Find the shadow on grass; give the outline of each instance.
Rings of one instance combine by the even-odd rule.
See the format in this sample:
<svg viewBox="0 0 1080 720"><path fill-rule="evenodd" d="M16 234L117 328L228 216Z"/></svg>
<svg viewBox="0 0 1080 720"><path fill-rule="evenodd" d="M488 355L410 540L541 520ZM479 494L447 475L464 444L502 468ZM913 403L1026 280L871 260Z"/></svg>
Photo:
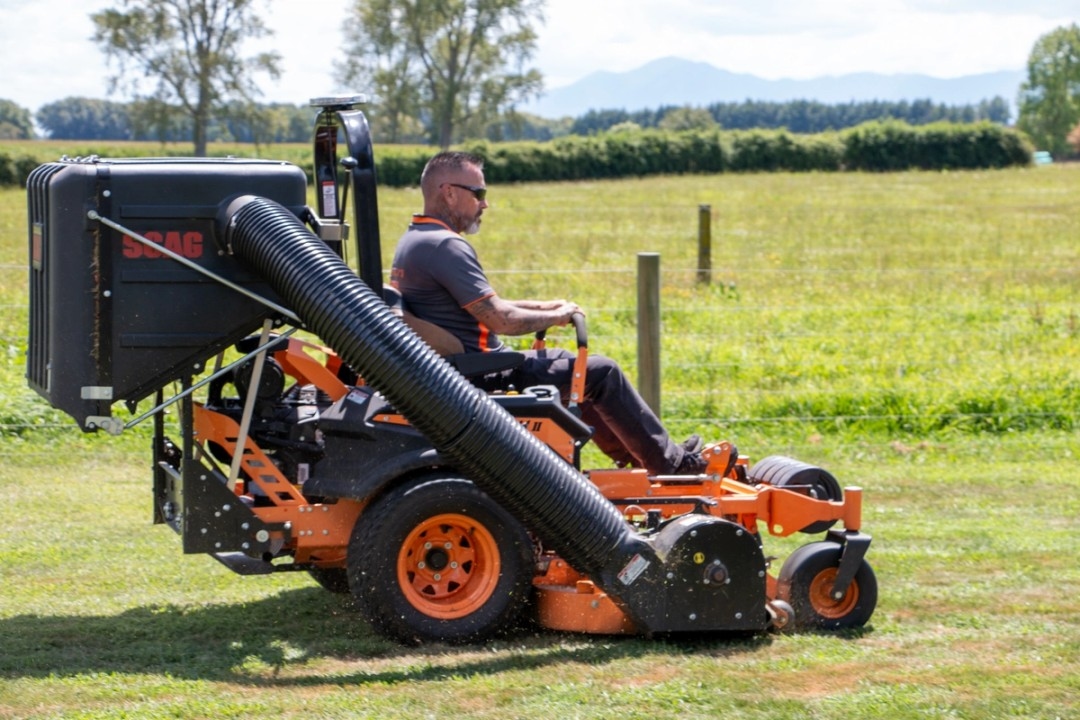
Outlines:
<svg viewBox="0 0 1080 720"><path fill-rule="evenodd" d="M375 635L352 608L349 598L314 587L288 591L252 602L190 607L166 605L135 608L116 615L56 616L23 615L0 620L0 678L71 676L100 673L163 674L179 679L242 682L258 685L316 685L328 682L353 684L410 682L544 667L565 662L601 664L622 658L650 654L693 654L736 657L772 642L768 636L729 638L688 638L683 641L559 634L554 632L521 630L519 634L484 645L404 647ZM304 664L336 660L333 677L303 672Z"/></svg>

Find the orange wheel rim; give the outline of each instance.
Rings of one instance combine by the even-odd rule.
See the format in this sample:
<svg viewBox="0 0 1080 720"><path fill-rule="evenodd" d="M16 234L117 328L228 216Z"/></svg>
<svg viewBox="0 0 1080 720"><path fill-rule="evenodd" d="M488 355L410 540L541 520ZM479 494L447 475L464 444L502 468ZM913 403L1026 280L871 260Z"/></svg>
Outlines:
<svg viewBox="0 0 1080 720"><path fill-rule="evenodd" d="M837 600L833 595L832 590L838 572L837 568L831 568L823 571L816 576L809 587L809 600L814 611L823 618L834 620L843 618L853 611L858 604L859 596L858 584L852 581L843 597Z"/></svg>
<svg viewBox="0 0 1080 720"><path fill-rule="evenodd" d="M501 567L497 545L490 531L475 519L459 514L440 514L427 519L415 527L402 544L397 560L397 578L405 597L412 606L427 616L445 620L462 618L482 607L491 597L498 583Z"/></svg>

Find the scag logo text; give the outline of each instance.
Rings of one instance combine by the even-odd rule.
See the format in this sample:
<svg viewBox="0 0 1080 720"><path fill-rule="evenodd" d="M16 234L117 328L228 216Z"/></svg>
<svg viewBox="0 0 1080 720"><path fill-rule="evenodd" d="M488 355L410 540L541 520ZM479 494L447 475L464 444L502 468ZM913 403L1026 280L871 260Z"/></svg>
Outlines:
<svg viewBox="0 0 1080 720"><path fill-rule="evenodd" d="M167 249L188 259L197 259L203 256L203 233L196 231L169 231L164 233L156 231L149 231L143 234L145 238ZM153 259L165 257L163 253L128 236L123 237L123 257L131 259L137 259L142 258Z"/></svg>

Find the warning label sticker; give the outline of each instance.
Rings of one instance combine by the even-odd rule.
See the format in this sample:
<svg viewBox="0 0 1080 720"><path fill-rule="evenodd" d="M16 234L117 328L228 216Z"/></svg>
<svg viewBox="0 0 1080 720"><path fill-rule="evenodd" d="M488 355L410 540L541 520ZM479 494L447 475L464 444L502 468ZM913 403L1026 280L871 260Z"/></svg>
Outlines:
<svg viewBox="0 0 1080 720"><path fill-rule="evenodd" d="M640 576L650 565L650 561L638 554L636 554L617 576L621 583L628 586L635 582Z"/></svg>

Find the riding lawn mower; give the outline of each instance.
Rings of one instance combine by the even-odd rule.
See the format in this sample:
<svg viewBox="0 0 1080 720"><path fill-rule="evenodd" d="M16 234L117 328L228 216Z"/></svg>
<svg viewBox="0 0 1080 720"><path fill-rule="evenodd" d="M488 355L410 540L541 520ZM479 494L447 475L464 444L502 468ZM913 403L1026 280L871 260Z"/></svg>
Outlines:
<svg viewBox="0 0 1080 720"><path fill-rule="evenodd" d="M655 476L633 466L582 470L581 453L592 431L579 417L589 340L583 321L577 323L577 378L568 398L548 386L482 392L475 381L521 359L513 352L439 357L410 326L383 285L373 150L360 96L315 99L314 154L315 209L307 206L308 177L296 165L268 160L65 157L37 168L28 179L30 290L29 385L84 429L118 434L146 420L153 424L153 521L179 533L185 553L207 553L241 575L303 570L329 591L351 593L362 615L377 631L402 642L478 642L508 631L530 616L545 629L602 634L672 635L856 628L869 621L878 599L875 576L865 557L871 540L861 529L861 489L841 486L828 471L776 454L752 464L726 441L705 447L709 467L697 476ZM779 537L802 533L821 537L793 551L774 575L762 532ZM355 235L357 271L342 259L350 234ZM130 421L112 415L117 402L126 403Z"/></svg>

